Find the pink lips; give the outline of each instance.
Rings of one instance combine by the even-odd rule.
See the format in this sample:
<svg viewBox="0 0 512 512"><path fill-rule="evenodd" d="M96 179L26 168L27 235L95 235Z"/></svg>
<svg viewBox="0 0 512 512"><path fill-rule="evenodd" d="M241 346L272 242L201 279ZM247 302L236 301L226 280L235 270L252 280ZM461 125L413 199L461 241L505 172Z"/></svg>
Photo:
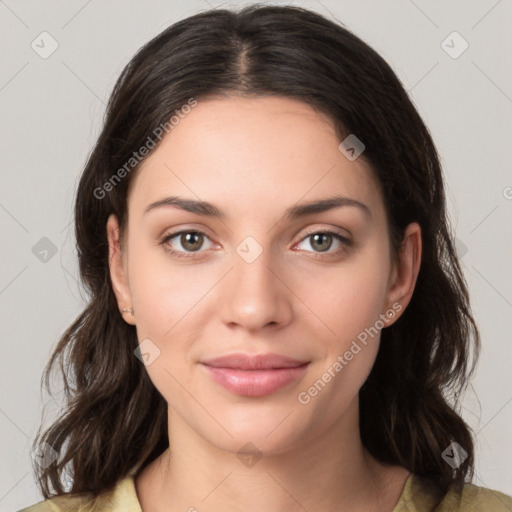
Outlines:
<svg viewBox="0 0 512 512"><path fill-rule="evenodd" d="M202 363L213 380L235 394L254 397L267 395L273 393L299 378L304 372L309 363L308 361L301 361L272 353L253 356L239 353L203 361Z"/></svg>

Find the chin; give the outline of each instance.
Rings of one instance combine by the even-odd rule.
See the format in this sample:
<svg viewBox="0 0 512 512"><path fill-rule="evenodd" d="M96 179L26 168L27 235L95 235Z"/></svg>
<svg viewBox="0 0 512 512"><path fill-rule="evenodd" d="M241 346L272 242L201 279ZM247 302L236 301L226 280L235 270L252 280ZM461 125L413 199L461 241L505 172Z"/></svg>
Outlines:
<svg viewBox="0 0 512 512"><path fill-rule="evenodd" d="M219 415L215 415L222 427L215 422L215 427L204 431L204 422L201 426L202 435L211 444L222 450L238 454L245 451L257 451L266 456L284 454L304 442L304 438L311 429L311 425L307 420L299 418L297 411L293 412L292 406L285 408L276 406L274 410L270 407L264 413L247 410L246 416L238 412L235 416L228 417Z"/></svg>
<svg viewBox="0 0 512 512"><path fill-rule="evenodd" d="M218 438L208 440L220 450L231 453L237 456L246 466L250 467L256 461L251 461L251 456L255 459L260 459L266 457L281 455L294 450L297 442L296 436L285 435L271 440L272 435L267 437L260 432L252 431L233 433L233 438L219 440Z"/></svg>

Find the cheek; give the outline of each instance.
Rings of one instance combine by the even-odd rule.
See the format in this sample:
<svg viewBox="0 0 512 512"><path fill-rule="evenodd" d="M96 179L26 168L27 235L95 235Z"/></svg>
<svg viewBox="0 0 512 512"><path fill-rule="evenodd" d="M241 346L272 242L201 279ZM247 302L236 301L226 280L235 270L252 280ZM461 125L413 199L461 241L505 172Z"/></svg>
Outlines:
<svg viewBox="0 0 512 512"><path fill-rule="evenodd" d="M308 280L308 285L303 287L301 294L308 298L308 302L322 322L317 322L320 327L316 333L318 346L323 356L314 370L311 385L318 379L319 394L323 395L316 405L326 404L332 399L339 406L332 411L332 420L353 399L367 378L373 366L379 347L382 324L379 317L387 310L385 304L389 271L389 258L383 258L381 254L387 254L387 247L380 245L377 239L356 256L346 260L327 274L320 270ZM327 389L323 390L324 383Z"/></svg>
<svg viewBox="0 0 512 512"><path fill-rule="evenodd" d="M336 280L331 280L325 291L330 297L326 300L325 295L319 293L312 298L319 304L318 310L323 324L330 329L323 327L317 331L317 354L323 354L312 370L311 377L305 385L303 398L307 401L311 400L315 408L326 409L325 421L330 422L335 421L357 395L372 369L379 349L381 328L380 315L385 312L383 308L383 297L380 272L359 272L354 271L341 276Z"/></svg>
<svg viewBox="0 0 512 512"><path fill-rule="evenodd" d="M190 348L198 338L200 328L203 324L198 317L201 313L202 300L215 281L213 276L201 278L191 265L180 266L170 262L163 248L149 248L137 247L130 255L129 266L129 276L136 321L137 336L140 344L150 339L152 349L158 351L158 356L145 368L152 382L168 403L179 409L190 405L182 386L189 390L192 377L188 370L191 362L189 360Z"/></svg>
<svg viewBox="0 0 512 512"><path fill-rule="evenodd" d="M380 257L388 249L382 248L378 243L373 243L357 254L330 268L326 267L312 266L307 279L298 281L299 296L304 298L306 303L323 325L324 338L329 340L329 334L334 343L342 346L356 337L364 329L374 325L380 314L384 313L389 273L389 258Z"/></svg>
<svg viewBox="0 0 512 512"><path fill-rule="evenodd" d="M206 270L200 275L194 265L178 265L172 262L170 258L162 247L135 247L131 254L129 274L134 307L136 314L137 326L149 336L150 334L162 342L173 337L177 330L183 330L182 324L186 324L195 313L195 305L204 297L215 282L215 276Z"/></svg>

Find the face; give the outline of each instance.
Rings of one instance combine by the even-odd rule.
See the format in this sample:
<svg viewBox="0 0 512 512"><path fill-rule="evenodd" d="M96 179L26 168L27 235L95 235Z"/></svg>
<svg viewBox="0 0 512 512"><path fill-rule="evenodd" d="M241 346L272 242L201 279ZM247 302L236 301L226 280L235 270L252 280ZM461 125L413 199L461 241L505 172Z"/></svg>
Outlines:
<svg viewBox="0 0 512 512"><path fill-rule="evenodd" d="M142 352L147 353L147 370L152 381L179 419L210 444L235 452L250 441L266 454L284 452L335 427L354 409L359 390L372 368L379 346L380 330L397 320L410 298L418 268L418 244L405 252L403 268L393 265L383 196L372 170L359 158L352 162L343 155L331 122L300 101L283 98L236 98L202 100L175 126L140 167L130 187L125 252L121 256L116 245L116 218L111 215L107 227L111 249L111 277L120 308L133 307L135 316L124 315L125 320L135 325ZM239 369L213 368L203 363L233 353L249 355L275 354L294 359L293 368L276 359L273 370L242 370L238 361L231 362ZM206 202L215 207L188 211L165 198ZM301 209L302 205L338 198L333 208ZM418 235L418 228L412 225L407 232Z"/></svg>

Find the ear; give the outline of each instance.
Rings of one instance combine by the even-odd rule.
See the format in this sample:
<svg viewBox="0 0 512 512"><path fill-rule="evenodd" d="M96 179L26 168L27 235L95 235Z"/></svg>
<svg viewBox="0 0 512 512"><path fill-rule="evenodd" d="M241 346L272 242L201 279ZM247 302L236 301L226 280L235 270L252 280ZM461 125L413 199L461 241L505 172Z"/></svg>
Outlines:
<svg viewBox="0 0 512 512"><path fill-rule="evenodd" d="M388 307L393 309L395 313L388 326L394 323L403 313L410 301L414 291L420 267L422 251L421 228L418 223L411 223L406 228L401 246L396 261L393 266L387 298L388 300Z"/></svg>
<svg viewBox="0 0 512 512"><path fill-rule="evenodd" d="M117 217L112 213L108 219L106 227L109 246L109 260L110 276L113 289L121 313L125 321L131 325L135 325L135 320L133 312L122 312L123 309L128 309L132 308L132 300L127 275L127 270L121 249L119 236L120 234Z"/></svg>

